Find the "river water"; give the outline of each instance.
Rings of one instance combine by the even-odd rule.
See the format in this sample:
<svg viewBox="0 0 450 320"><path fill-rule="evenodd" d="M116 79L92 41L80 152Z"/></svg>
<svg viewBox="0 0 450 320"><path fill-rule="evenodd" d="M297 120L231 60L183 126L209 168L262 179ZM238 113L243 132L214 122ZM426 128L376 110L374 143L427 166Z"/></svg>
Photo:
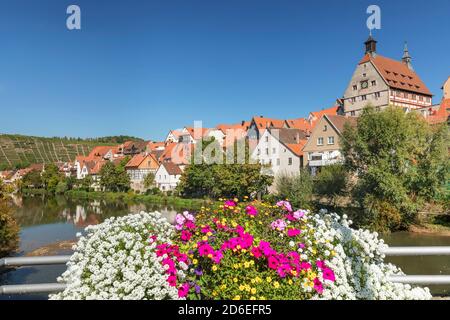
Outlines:
<svg viewBox="0 0 450 320"><path fill-rule="evenodd" d="M67 199L63 196L47 198L36 197L20 198L14 198L14 204L15 216L21 227L20 238L20 247L17 255L21 256L29 254L42 247L52 247L52 244L76 240L76 232L83 232L84 228L91 224L97 224L112 216L120 216L130 213L137 213L141 211L158 211L164 214L169 221L173 221L176 213L190 208L178 208L159 205L79 200ZM15 284L55 282L56 278L65 270L65 265L55 266L23 267L0 273L0 284ZM426 257L391 257L387 260L397 265L407 274L450 274L450 258L446 256L430 256ZM402 232L382 236L389 245L406 246L445 245L450 246L450 237ZM47 295L38 294L30 295L0 296L0 300L7 299L46 299ZM434 294L450 294L450 286L434 286L430 288ZM72 250L65 248L59 248L47 254L70 254Z"/></svg>

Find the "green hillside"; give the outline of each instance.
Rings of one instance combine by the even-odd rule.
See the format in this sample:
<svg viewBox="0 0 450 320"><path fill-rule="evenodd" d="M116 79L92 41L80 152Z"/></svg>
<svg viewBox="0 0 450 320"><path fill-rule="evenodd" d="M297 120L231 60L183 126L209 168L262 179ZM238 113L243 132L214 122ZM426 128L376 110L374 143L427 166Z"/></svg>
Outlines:
<svg viewBox="0 0 450 320"><path fill-rule="evenodd" d="M50 138L5 134L0 134L0 170L19 168L23 168L35 163L43 163L64 162L73 161L77 155L87 155L91 151L93 147L101 145L113 145L122 143L131 140L138 141L142 139L126 136L114 136L91 139L71 138L63 137L65 138L54 137Z"/></svg>

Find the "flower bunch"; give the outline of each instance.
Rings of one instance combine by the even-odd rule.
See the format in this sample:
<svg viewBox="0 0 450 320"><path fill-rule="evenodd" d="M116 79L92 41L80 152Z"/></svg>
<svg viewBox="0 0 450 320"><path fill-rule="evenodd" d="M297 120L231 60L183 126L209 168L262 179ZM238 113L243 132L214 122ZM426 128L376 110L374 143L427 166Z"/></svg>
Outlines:
<svg viewBox="0 0 450 320"><path fill-rule="evenodd" d="M50 295L50 299L106 299L110 300L125 299L179 299L178 288L172 285L177 278L181 283L185 276L183 269L187 269L187 257L178 251L175 246L162 246L161 243L170 243L174 233L174 229L160 213L142 213L134 214L118 218L113 217L98 225L86 227L85 235L80 238L75 248L75 252L68 263L68 268L57 281L67 283L67 288L62 292ZM176 265L179 270L175 269Z"/></svg>
<svg viewBox="0 0 450 320"><path fill-rule="evenodd" d="M181 236L187 228L185 223L178 233L180 249L188 255L189 266L186 280L187 297L191 299L370 299L422 299L431 298L428 289L390 282L387 276L402 273L394 265L384 263L382 251L386 247L382 240L378 240L377 234L362 230L355 230L349 227L351 223L347 218L323 211L313 215L307 210L294 210L288 201L280 201L275 206L263 203L240 204L236 198L214 208L203 208L196 216L195 227L189 230L191 234L189 239Z"/></svg>

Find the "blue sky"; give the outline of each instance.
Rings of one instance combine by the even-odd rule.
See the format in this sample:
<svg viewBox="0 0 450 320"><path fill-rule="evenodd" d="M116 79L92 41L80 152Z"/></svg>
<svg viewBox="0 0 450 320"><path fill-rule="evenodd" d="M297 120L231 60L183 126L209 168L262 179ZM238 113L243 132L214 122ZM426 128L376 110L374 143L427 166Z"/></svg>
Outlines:
<svg viewBox="0 0 450 320"><path fill-rule="evenodd" d="M353 71L363 52L363 43L368 36L366 7L371 4L380 5L382 12L382 29L375 31L379 54L400 60L404 41L408 41L414 67L435 96L434 103L441 99L441 84L450 74L450 40L450 0L370 1L360 0L326 1L250 0L154 0L147 1L79 0L0 0L0 132L50 136L70 136L91 137L125 134L151 139L163 139L169 129L193 124L193 120L202 120L205 126L213 126L219 123L232 123L258 115L280 118L306 117L308 112L332 106L336 98L341 97ZM66 28L66 8L71 4L80 5L82 17L82 30L70 31Z"/></svg>

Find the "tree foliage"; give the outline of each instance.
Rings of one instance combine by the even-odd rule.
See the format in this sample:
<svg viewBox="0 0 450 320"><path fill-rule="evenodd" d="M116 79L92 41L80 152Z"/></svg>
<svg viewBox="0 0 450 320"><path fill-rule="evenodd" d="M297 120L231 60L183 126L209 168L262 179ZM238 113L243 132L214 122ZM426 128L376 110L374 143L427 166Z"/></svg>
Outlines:
<svg viewBox="0 0 450 320"><path fill-rule="evenodd" d="M311 209L313 190L313 181L311 176L309 172L305 169L301 169L299 174L293 175L282 174L278 176L275 183L276 191L276 195L279 200L289 200L295 207L307 209Z"/></svg>
<svg viewBox="0 0 450 320"><path fill-rule="evenodd" d="M391 230L406 228L410 223L414 221L421 206L426 201L431 201L439 197L442 190L442 186L448 178L449 171L448 150L448 129L444 126L429 126L420 115L413 113L405 113L399 108L390 107L381 112L377 112L369 105L364 110L359 119L356 127L346 126L341 139L346 168L357 176L358 180L353 193L354 198L361 206L366 214L367 224L373 226L377 224L375 217L391 215L400 215L401 219L393 219L390 225Z"/></svg>
<svg viewBox="0 0 450 320"><path fill-rule="evenodd" d="M344 196L348 185L348 174L346 170L343 165L339 164L335 164L331 165L322 167L320 171L317 175L314 182L314 193L319 196L327 198L329 205L336 206L336 202L339 196Z"/></svg>
<svg viewBox="0 0 450 320"><path fill-rule="evenodd" d="M17 249L19 241L19 227L14 217L10 206L7 200L7 195L9 192L8 188L0 178L0 258L7 255L13 251Z"/></svg>
<svg viewBox="0 0 450 320"><path fill-rule="evenodd" d="M242 161L238 161L237 142L231 151L234 159L233 163L227 162L227 154L223 152L215 139L202 142L202 149L196 148L197 155L194 154L193 157L202 158L203 162L199 164L195 164L192 160L191 165L187 166L181 177L177 190L182 196L189 197L208 197L216 199L220 197L235 197L242 198L245 196L254 196L265 193L273 181L273 177L261 173L262 165L258 163L251 163L249 153L248 143L245 143L245 152ZM213 150L209 155L204 152L208 148ZM214 163L211 159L221 159L220 163Z"/></svg>
<svg viewBox="0 0 450 320"><path fill-rule="evenodd" d="M130 158L126 157L117 165L112 162L106 162L102 167L99 172L100 178L100 185L104 191L119 192L124 192L129 190L130 186L130 179L127 173L126 174L125 166L129 159Z"/></svg>

